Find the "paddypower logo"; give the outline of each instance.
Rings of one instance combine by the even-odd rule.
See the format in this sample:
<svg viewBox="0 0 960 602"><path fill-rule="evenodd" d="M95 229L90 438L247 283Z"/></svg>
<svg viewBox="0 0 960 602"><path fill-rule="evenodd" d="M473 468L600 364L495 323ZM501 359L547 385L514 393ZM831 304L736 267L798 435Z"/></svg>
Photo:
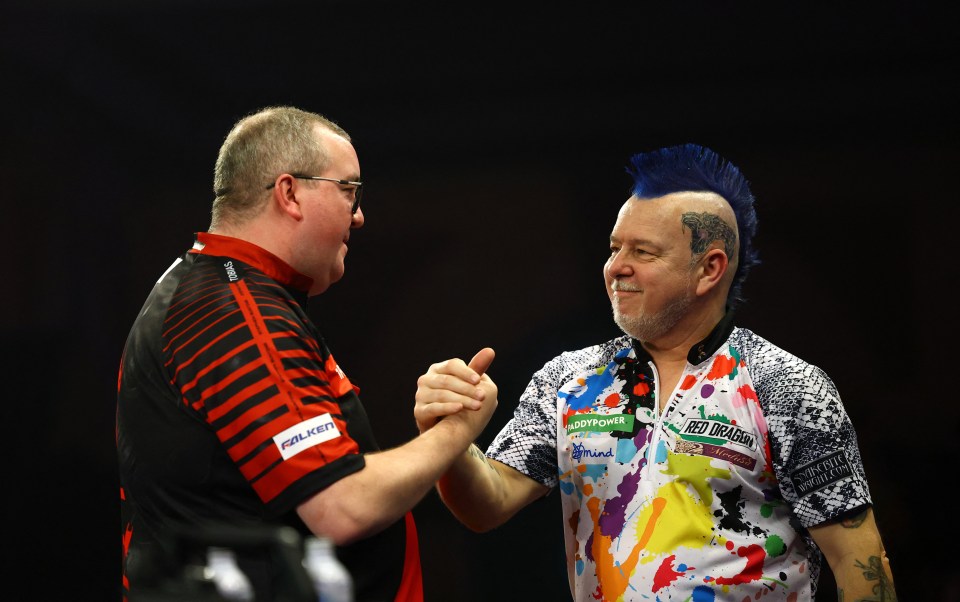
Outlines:
<svg viewBox="0 0 960 602"><path fill-rule="evenodd" d="M334 423L331 415L327 413L302 422L280 433L273 438L284 460L294 456L306 449L318 444L342 436Z"/></svg>
<svg viewBox="0 0 960 602"><path fill-rule="evenodd" d="M589 414L580 414L569 417L566 429L568 433L583 432L599 432L622 431L632 432L635 417L631 414L615 414L611 415Z"/></svg>

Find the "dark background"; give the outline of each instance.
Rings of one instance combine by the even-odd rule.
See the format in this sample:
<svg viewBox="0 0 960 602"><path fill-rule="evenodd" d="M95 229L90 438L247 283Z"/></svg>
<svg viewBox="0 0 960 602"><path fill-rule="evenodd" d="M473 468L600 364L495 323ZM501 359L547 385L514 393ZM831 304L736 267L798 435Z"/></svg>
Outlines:
<svg viewBox="0 0 960 602"><path fill-rule="evenodd" d="M211 0L38 2L12 0L0 9L3 127L3 307L0 311L6 416L8 567L34 599L116 599L119 577L119 522L113 427L117 365L127 331L156 277L208 226L213 163L223 137L238 118L265 105L291 104L328 115L353 135L364 175L366 226L352 236L345 278L311 304L312 313L350 379L359 385L383 447L398 445L416 434L412 414L416 378L435 361L492 346L498 354L490 373L500 386L500 407L480 443L485 445L508 418L531 373L556 354L616 336L600 277L610 229L630 184L622 168L631 153L689 141L710 146L744 169L758 199L760 264L747 283L739 323L828 371L854 421L901 600L957 600L956 544L954 448L960 429L956 391L956 102L955 19L925 3L821 7L709 2L663 7L612 8L608 3L402 3ZM428 601L563 600L566 595L557 495L553 493L492 533L476 535L459 526L431 492L417 508ZM823 600L834 600L832 580L826 577Z"/></svg>

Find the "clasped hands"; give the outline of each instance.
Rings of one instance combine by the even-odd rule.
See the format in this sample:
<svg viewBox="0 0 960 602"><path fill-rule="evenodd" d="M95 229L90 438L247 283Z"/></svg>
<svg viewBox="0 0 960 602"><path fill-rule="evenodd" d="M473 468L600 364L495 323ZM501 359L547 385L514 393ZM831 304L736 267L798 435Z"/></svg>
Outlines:
<svg viewBox="0 0 960 602"><path fill-rule="evenodd" d="M442 419L459 421L472 432L471 440L478 436L489 421L498 403L498 388L486 372L495 357L494 350L488 347L482 349L467 363L457 357L431 365L427 372L418 378L414 414L418 429L422 433L430 429Z"/></svg>

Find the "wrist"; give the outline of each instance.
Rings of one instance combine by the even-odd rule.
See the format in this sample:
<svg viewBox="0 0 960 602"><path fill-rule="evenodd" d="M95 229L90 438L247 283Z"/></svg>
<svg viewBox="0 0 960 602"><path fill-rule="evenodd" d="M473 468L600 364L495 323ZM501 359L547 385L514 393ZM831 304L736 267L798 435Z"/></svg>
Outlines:
<svg viewBox="0 0 960 602"><path fill-rule="evenodd" d="M468 449L473 442L475 435L469 424L464 421L448 416L449 417L438 418L435 423L426 430L421 433L421 435L432 435L439 440L444 447L448 449L455 449L462 452Z"/></svg>

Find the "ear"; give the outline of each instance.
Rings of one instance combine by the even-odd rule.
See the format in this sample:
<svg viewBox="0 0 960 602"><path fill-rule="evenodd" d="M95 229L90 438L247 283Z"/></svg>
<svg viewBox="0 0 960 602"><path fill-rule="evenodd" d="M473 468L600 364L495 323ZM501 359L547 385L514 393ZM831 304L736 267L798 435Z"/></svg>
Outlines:
<svg viewBox="0 0 960 602"><path fill-rule="evenodd" d="M705 295L719 286L727 270L729 263L726 253L721 248L711 248L705 252L699 263L696 293L699 296Z"/></svg>
<svg viewBox="0 0 960 602"><path fill-rule="evenodd" d="M271 202L281 213L289 216L298 221L303 220L303 215L297 195L299 188L297 180L288 174L281 174L277 179L272 189Z"/></svg>

